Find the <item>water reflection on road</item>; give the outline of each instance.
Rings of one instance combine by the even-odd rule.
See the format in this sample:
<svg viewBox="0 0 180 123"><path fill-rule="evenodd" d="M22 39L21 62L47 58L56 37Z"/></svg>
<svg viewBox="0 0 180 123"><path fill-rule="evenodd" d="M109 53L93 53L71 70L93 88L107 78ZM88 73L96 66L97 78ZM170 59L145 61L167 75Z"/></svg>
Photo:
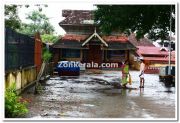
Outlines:
<svg viewBox="0 0 180 123"><path fill-rule="evenodd" d="M134 71L130 72L132 76L132 85L127 85L133 89L118 89L114 88L113 83L119 83L121 74L119 71L103 71L103 74L93 74L89 72L83 73L78 77L62 77L56 76L51 78L42 84L43 88L42 94L38 95L33 94L32 88L25 92L22 96L26 98L30 98L33 102L29 104L29 109L30 111L27 117L36 117L67 118L175 118L175 87L170 88L169 92L162 82L159 82L159 78L158 75L152 74L146 74L145 79L145 89L139 89L139 81L138 72Z"/></svg>

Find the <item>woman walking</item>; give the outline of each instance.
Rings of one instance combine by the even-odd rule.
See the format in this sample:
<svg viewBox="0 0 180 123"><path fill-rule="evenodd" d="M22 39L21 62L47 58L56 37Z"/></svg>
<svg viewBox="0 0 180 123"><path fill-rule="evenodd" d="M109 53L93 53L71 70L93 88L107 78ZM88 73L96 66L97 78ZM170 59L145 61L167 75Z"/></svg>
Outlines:
<svg viewBox="0 0 180 123"><path fill-rule="evenodd" d="M124 64L122 66L122 82L121 86L123 87L127 87L126 86L129 81L127 80L129 73L129 67L127 59Z"/></svg>
<svg viewBox="0 0 180 123"><path fill-rule="evenodd" d="M140 60L140 75L139 73L140 80L140 84L139 88L144 88L144 81L145 83L144 76L145 66L144 59L142 57Z"/></svg>

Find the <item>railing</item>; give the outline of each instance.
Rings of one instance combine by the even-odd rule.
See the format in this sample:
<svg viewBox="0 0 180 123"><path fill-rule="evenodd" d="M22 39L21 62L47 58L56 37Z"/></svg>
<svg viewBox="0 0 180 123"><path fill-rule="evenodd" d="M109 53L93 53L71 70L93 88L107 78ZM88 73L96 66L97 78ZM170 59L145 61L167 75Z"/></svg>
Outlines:
<svg viewBox="0 0 180 123"><path fill-rule="evenodd" d="M160 68L158 67L147 67L147 69L145 71L146 74L159 74L159 72Z"/></svg>

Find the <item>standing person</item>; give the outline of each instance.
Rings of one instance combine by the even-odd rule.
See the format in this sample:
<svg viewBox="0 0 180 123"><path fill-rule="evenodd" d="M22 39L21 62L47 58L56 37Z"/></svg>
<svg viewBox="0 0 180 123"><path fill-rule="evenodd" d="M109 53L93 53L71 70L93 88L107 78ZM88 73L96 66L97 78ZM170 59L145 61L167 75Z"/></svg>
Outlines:
<svg viewBox="0 0 180 123"><path fill-rule="evenodd" d="M127 59L124 64L122 66L122 87L126 87L127 83L128 83L127 79L129 74L129 67Z"/></svg>
<svg viewBox="0 0 180 123"><path fill-rule="evenodd" d="M143 88L144 88L144 80L145 82L144 77L145 66L144 59L142 57L140 60L140 75L139 73L140 81L140 86L138 87Z"/></svg>

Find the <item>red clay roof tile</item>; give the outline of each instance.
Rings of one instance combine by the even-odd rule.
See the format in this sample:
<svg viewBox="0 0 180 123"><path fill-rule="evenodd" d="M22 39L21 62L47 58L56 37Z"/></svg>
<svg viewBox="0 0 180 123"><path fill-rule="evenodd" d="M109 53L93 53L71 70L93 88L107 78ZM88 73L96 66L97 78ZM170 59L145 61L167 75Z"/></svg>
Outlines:
<svg viewBox="0 0 180 123"><path fill-rule="evenodd" d="M161 48L157 47L145 46L138 46L137 49L138 47L137 53L138 55L143 57L145 61L146 60L149 61L153 61L162 62L160 61L164 62L168 62L169 58L168 55L169 55L168 51L160 51ZM171 61L174 62L175 62L175 53L173 50L171 54L172 55L171 57Z"/></svg>
<svg viewBox="0 0 180 123"><path fill-rule="evenodd" d="M155 61L164 62L168 62L169 60L169 58L167 57L144 57L143 56L144 60L151 61ZM175 58L171 58L171 62L175 62Z"/></svg>
<svg viewBox="0 0 180 123"><path fill-rule="evenodd" d="M158 47L144 46L137 46L138 50L137 51L138 54L145 55L168 55L168 52L167 51L163 51L159 50L162 48Z"/></svg>
<svg viewBox="0 0 180 123"><path fill-rule="evenodd" d="M110 42L127 42L128 41L128 37L122 36L104 36L102 37L105 41Z"/></svg>
<svg viewBox="0 0 180 123"><path fill-rule="evenodd" d="M153 45L154 44L150 42L149 39L145 38L143 38L138 41L136 38L134 33L132 33L129 37L129 41L135 46L147 46L156 47Z"/></svg>
<svg viewBox="0 0 180 123"><path fill-rule="evenodd" d="M71 34L67 34L61 38L61 40L68 41L80 41L78 42L83 41L87 38L88 38L88 35L79 35Z"/></svg>
<svg viewBox="0 0 180 123"><path fill-rule="evenodd" d="M94 20L93 13L93 11L91 10L63 10L62 12L62 16L65 17L67 17L58 24L62 25L67 24L73 25L76 25L83 24L84 21L90 20Z"/></svg>
<svg viewBox="0 0 180 123"><path fill-rule="evenodd" d="M61 38L61 40L68 41L85 41L85 39L86 39L91 35L79 35L71 34L67 34ZM128 42L128 38L124 36L102 36L103 40L105 40L107 42L119 42L124 43Z"/></svg>

